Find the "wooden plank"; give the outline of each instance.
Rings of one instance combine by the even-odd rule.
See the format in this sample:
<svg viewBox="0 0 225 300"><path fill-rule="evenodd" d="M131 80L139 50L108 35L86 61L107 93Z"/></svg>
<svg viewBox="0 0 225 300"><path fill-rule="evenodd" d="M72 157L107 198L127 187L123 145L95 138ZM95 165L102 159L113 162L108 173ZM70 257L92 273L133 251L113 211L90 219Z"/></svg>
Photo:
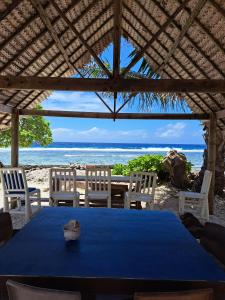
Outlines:
<svg viewBox="0 0 225 300"><path fill-rule="evenodd" d="M221 110L216 112L216 117L217 119L221 119L225 118L225 109Z"/></svg>
<svg viewBox="0 0 225 300"><path fill-rule="evenodd" d="M194 22L196 18L207 1L208 0L199 0L194 8L194 9L184 25L173 45L170 50L163 62L155 71L155 73L160 73L163 69L170 59L174 54L177 49L178 46L181 42L187 32L191 26Z"/></svg>
<svg viewBox="0 0 225 300"><path fill-rule="evenodd" d="M13 110L14 109L10 106L8 106L4 104L0 104L0 111L1 113L12 114Z"/></svg>
<svg viewBox="0 0 225 300"><path fill-rule="evenodd" d="M150 79L126 79L122 78L116 79L105 79L83 78L72 78L50 77L20 76L0 76L0 89L6 89L10 90L14 89L23 90L51 90L86 91L119 92L148 92L146 91L162 93L168 92L177 93L175 92L189 93L225 93L225 79L214 79L210 80L206 79L162 79L158 80Z"/></svg>
<svg viewBox="0 0 225 300"><path fill-rule="evenodd" d="M16 167L18 166L19 158L19 115L18 110L14 109L12 116L11 123L11 134L12 138L11 143L11 165L12 167Z"/></svg>
<svg viewBox="0 0 225 300"><path fill-rule="evenodd" d="M216 159L216 134L217 120L215 114L211 114L210 117L209 133L208 142L208 156L207 169L211 171L212 173L212 178L211 183L208 200L209 202L209 213L212 214L213 214L214 210L214 199L215 179Z"/></svg>
<svg viewBox="0 0 225 300"><path fill-rule="evenodd" d="M113 47L114 45L113 54L113 77L115 78L119 77L120 71L120 58L121 38L121 33L122 13L122 0L115 0L114 3L114 32Z"/></svg>
<svg viewBox="0 0 225 300"><path fill-rule="evenodd" d="M111 73L110 72L101 60L97 55L91 46L89 46L87 42L78 31L74 25L73 24L59 8L56 4L54 0L51 2L57 12L76 36L77 36L80 41L93 57L96 61L100 68L102 68L102 69L109 78L111 77ZM35 0L31 0L33 1Z"/></svg>
<svg viewBox="0 0 225 300"><path fill-rule="evenodd" d="M156 33L147 43L135 56L125 69L123 70L122 75L125 76L130 70L143 56L143 55L148 48L152 45L154 41L158 38L161 33L165 31L165 30L168 26L182 10L189 1L190 0L185 0L176 10L167 20L160 28Z"/></svg>
<svg viewBox="0 0 225 300"><path fill-rule="evenodd" d="M49 110L21 109L20 109L19 114L24 116L27 115L51 116L58 117L62 117L85 118L94 118L109 119L113 119L116 117L116 119L154 119L171 120L169 119L178 120L208 120L210 115L206 114L167 114L153 113L155 114L149 113L119 113L115 115L112 113L89 112L64 111Z"/></svg>

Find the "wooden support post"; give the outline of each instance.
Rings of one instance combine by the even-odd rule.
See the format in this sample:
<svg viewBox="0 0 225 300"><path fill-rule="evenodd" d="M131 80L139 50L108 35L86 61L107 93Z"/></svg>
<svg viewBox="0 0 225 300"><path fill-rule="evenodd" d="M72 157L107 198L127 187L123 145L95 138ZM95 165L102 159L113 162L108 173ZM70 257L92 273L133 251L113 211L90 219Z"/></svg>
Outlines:
<svg viewBox="0 0 225 300"><path fill-rule="evenodd" d="M11 134L12 138L11 143L11 166L14 167L18 167L19 149L19 113L17 109L14 109L12 114L11 125Z"/></svg>
<svg viewBox="0 0 225 300"><path fill-rule="evenodd" d="M215 181L215 177L216 157L216 139L217 121L216 116L213 112L210 116L209 134L208 141L208 164L207 168L212 172L212 176L211 185L209 193L209 199L208 197L209 203L209 213L212 214L213 214L214 210L214 199Z"/></svg>

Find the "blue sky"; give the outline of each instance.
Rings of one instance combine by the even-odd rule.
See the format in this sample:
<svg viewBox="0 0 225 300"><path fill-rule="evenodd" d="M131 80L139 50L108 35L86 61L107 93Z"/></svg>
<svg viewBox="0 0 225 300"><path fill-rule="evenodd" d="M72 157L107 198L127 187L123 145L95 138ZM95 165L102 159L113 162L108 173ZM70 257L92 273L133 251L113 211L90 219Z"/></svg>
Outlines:
<svg viewBox="0 0 225 300"><path fill-rule="evenodd" d="M96 142L141 143L179 144L203 144L202 131L202 127L199 121L141 120L111 120L89 119L61 118L52 118L47 118L50 122L53 133L53 137L54 141L63 142ZM55 92L47 99L42 104L45 109L49 109L79 111L95 111L104 112L108 111L105 107L94 93L76 92L63 92ZM129 54L134 48L124 40L122 40L121 62L121 66L125 66L130 62ZM101 58L108 61L112 65L112 47L111 45L102 53ZM137 112L139 108L136 103L131 107L126 107L120 112ZM163 112L156 104L150 112ZM112 106L109 99L103 98ZM139 63L132 70L137 70ZM186 106L186 113L191 111ZM179 109L175 112L182 112ZM168 112L172 112L170 109Z"/></svg>

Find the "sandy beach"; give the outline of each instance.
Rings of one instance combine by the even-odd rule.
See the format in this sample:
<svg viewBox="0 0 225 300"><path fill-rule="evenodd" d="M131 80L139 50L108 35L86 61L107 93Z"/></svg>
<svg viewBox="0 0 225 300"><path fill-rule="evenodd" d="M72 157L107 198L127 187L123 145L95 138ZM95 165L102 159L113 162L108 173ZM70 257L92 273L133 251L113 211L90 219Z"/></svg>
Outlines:
<svg viewBox="0 0 225 300"><path fill-rule="evenodd" d="M156 189L155 209L164 210L170 210L176 213L178 212L178 196L179 190L173 187L169 184L164 184L162 185L158 185ZM26 175L29 188L30 187L36 187L40 189L42 198L49 198L49 168L45 167L41 168L42 167L36 168L37 167L26 170ZM215 198L215 215L210 216L210 221L221 224L225 226L225 199L217 196ZM20 215L14 215L13 220L14 228L19 229L24 225L24 218ZM78 184L78 189L81 194L81 199L84 194L84 183ZM84 175L84 170L77 170L77 175ZM0 204L0 208L3 207L2 197L1 196ZM43 202L42 206L49 205L48 202Z"/></svg>

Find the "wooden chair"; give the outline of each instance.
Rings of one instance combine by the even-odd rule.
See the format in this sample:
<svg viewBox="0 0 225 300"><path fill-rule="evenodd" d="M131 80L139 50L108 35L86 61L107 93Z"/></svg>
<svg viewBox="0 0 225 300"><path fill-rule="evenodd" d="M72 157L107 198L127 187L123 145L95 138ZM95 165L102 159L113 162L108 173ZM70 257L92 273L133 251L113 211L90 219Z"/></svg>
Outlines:
<svg viewBox="0 0 225 300"><path fill-rule="evenodd" d="M76 184L76 170L74 169L62 168L51 168L50 171L49 180L50 178L49 186L50 194L50 198L54 206L58 205L60 201L68 202L68 201L73 203L73 207L79 207L79 199L80 195L77 191Z"/></svg>
<svg viewBox="0 0 225 300"><path fill-rule="evenodd" d="M54 290L43 288L35 287L15 282L11 280L8 280L6 284L8 292L9 300L47 300L51 299L58 300L81 300L81 294L78 292L73 292L58 290Z"/></svg>
<svg viewBox="0 0 225 300"><path fill-rule="evenodd" d="M146 202L146 208L149 209L153 209L154 207L154 201L156 184L157 176L155 173L143 172L132 172L130 176L130 180L129 189L127 193L125 194L125 198L124 207L126 208L130 208L131 204L131 202L139 201L140 202Z"/></svg>
<svg viewBox="0 0 225 300"><path fill-rule="evenodd" d="M2 187L4 204L4 211L7 212L9 211L15 213L24 213L22 209L22 202L25 202L25 216L26 221L30 220L32 215L31 202L37 202L39 208L41 207L40 190L34 187L28 187L26 179L25 172L23 168L1 168L0 171ZM18 206L16 210L10 210L9 205L9 200L17 198L17 206Z"/></svg>
<svg viewBox="0 0 225 300"><path fill-rule="evenodd" d="M135 293L134 298L134 300L212 300L213 298L213 290L211 289L204 289L200 290L181 291L173 292L169 292L149 293Z"/></svg>
<svg viewBox="0 0 225 300"><path fill-rule="evenodd" d="M107 207L111 209L111 169L107 167L86 166L86 174L85 195L85 206L88 207L90 202L90 201L97 200L101 200L99 201L106 200L107 202Z"/></svg>
<svg viewBox="0 0 225 300"><path fill-rule="evenodd" d="M202 182L201 192L199 193L196 192L182 191L179 194L179 213L182 214L185 212L192 212L193 214L193 209L190 208L193 206L193 199L201 210L200 214L203 219L209 220L209 212L208 199L208 195L210 187L212 175L211 171L206 170L204 174L203 183ZM190 198L192 201L191 205L190 203ZM189 201L189 206L188 204Z"/></svg>
<svg viewBox="0 0 225 300"><path fill-rule="evenodd" d="M3 245L11 238L13 234L13 230L11 217L9 213L7 212L0 212L0 248Z"/></svg>

